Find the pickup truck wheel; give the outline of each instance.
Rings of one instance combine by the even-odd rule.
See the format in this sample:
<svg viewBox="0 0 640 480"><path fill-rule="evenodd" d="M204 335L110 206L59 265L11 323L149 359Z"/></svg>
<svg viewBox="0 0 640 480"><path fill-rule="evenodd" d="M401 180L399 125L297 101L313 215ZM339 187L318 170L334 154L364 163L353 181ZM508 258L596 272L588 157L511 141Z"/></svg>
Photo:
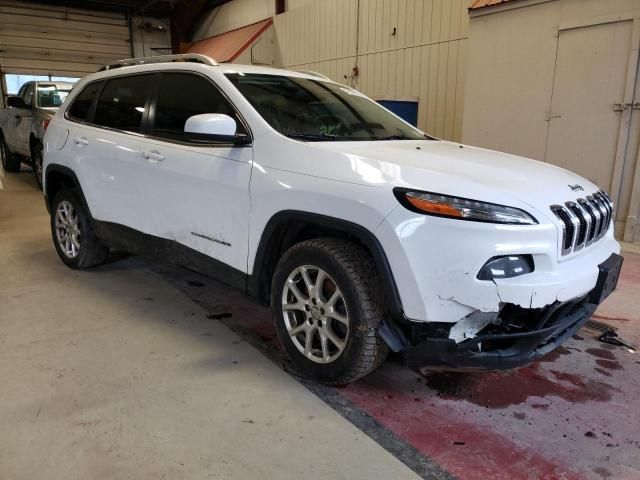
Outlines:
<svg viewBox="0 0 640 480"><path fill-rule="evenodd" d="M54 245L59 256L64 263L71 268L78 269L88 268L103 263L107 258L109 250L99 242L94 233L88 213L76 193L72 190L63 190L55 196L52 206L51 228Z"/></svg>
<svg viewBox="0 0 640 480"><path fill-rule="evenodd" d="M32 147L31 158L31 163L35 178L41 191L43 187L42 178L43 180L43 148L41 144L37 143Z"/></svg>
<svg viewBox="0 0 640 480"><path fill-rule="evenodd" d="M350 383L368 374L380 365L388 355L388 348L378 334L377 329L384 315L383 298L379 277L371 257L363 248L348 240L329 238L322 238L302 242L290 248L279 261L273 279L271 301L278 336L288 355L303 374L319 382L335 385Z"/></svg>
<svg viewBox="0 0 640 480"><path fill-rule="evenodd" d="M7 172L17 172L20 170L21 164L20 158L14 155L10 150L2 133L0 133L0 155L2 163L3 169Z"/></svg>

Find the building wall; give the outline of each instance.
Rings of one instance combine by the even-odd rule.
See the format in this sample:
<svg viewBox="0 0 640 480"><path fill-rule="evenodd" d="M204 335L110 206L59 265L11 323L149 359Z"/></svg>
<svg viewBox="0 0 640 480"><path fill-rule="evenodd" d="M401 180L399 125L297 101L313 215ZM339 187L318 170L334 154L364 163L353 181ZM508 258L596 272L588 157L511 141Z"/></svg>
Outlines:
<svg viewBox="0 0 640 480"><path fill-rule="evenodd" d="M418 128L438 137L457 140L461 137L464 73L468 19L467 8L473 0L324 0L320 1L288 0L286 13L274 17L273 57L275 66L293 69L318 71L339 82L347 83L376 99L401 100L414 100L419 102ZM196 40L221 33L274 15L272 8L276 3L271 0L234 0L209 13L197 30ZM360 74L352 77L353 69L357 64Z"/></svg>
<svg viewBox="0 0 640 480"><path fill-rule="evenodd" d="M193 41L199 40L255 23L275 15L275 0L233 0L206 13L195 30Z"/></svg>
<svg viewBox="0 0 640 480"><path fill-rule="evenodd" d="M605 161L611 165L610 180L597 182L617 199L618 211L616 226L617 235L629 241L640 241L640 229L636 226L640 207L640 171L637 158L640 139L640 111L636 110L618 114L613 112L613 104L622 101L625 94L615 80L625 76L632 96L635 82L636 92L640 92L640 81L637 77L637 63L623 61L625 71L601 71L584 60L562 58L562 45L568 44L569 37L578 34L588 45L573 47L587 58L607 46L602 42L595 42L595 38L608 40L595 30L586 31L593 24L600 24L610 32L612 42L623 30L615 27L623 17L627 23L624 31L632 40L627 48L629 58L638 55L639 27L640 4L637 0L522 0L474 12L470 20L462 142L560 164L595 180L585 172L593 172ZM551 158L550 141L561 142L550 135L561 121L567 122L567 109L572 109L575 120L570 137L573 145L566 148L570 154L582 149L583 153L567 165L558 159ZM554 89L559 96L558 71L562 64L587 65L583 78L576 71L574 87L565 85L561 93L565 98L563 111L553 111L560 98L553 98ZM576 105L569 105L573 96L584 99L579 93L597 78L601 78L604 87ZM614 131L607 139L581 135L581 129L586 132L597 121ZM600 155L598 149L606 139L612 146L604 157ZM620 119L618 124L606 123L613 115ZM599 113L594 116L594 104L601 102ZM576 118L576 113L584 107L584 118ZM603 55L621 55L618 50ZM589 155L589 145L593 145L593 154ZM617 138L619 131L624 133L620 138L624 145Z"/></svg>

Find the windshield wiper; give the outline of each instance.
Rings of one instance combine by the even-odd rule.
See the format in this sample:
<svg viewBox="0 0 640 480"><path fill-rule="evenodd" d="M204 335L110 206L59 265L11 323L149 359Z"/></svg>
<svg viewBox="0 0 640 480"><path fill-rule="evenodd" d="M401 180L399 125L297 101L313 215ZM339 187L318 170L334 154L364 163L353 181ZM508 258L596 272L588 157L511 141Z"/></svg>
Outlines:
<svg viewBox="0 0 640 480"><path fill-rule="evenodd" d="M314 141L335 141L338 137L334 135L323 133L312 133L294 132L284 134L288 137L296 139Z"/></svg>
<svg viewBox="0 0 640 480"><path fill-rule="evenodd" d="M415 139L399 134L395 134L397 135L392 135L385 137L378 138L375 140L415 140Z"/></svg>

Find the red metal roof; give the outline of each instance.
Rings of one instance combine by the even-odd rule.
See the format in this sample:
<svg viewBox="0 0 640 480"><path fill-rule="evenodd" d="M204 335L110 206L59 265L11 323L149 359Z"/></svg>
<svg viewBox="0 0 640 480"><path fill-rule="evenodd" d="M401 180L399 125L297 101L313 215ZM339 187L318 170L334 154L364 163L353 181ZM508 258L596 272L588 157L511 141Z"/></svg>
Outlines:
<svg viewBox="0 0 640 480"><path fill-rule="evenodd" d="M197 53L207 55L211 57L219 63L232 61L236 58L264 32L273 22L272 17L259 22L243 27L193 43L187 47L184 53Z"/></svg>
<svg viewBox="0 0 640 480"><path fill-rule="evenodd" d="M475 1L470 8L470 10L472 10L487 7L501 4L513 1L515 0L475 0Z"/></svg>

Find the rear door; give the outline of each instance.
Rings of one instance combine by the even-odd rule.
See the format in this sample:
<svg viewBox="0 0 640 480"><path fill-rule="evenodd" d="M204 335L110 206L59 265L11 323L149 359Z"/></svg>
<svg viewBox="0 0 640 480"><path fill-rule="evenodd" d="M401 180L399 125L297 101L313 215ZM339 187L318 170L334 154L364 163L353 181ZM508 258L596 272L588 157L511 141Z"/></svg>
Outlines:
<svg viewBox="0 0 640 480"><path fill-rule="evenodd" d="M220 143L199 143L191 141L184 136L184 124L190 116L207 113L224 113L235 118L240 132L248 133L238 113L227 98L210 78L195 72L177 71L162 73L150 112L149 127L143 150L144 161L142 191L144 210L144 233L176 242L219 261L237 271L246 272L248 239L249 189L252 159L252 147Z"/></svg>
<svg viewBox="0 0 640 480"><path fill-rule="evenodd" d="M150 96L155 80L155 74L146 74L121 76L90 84L77 97L68 112L68 117L74 121L75 107L78 106L78 117L88 107L85 121L77 117L78 122L70 123L69 138L65 146L75 163L74 169L78 175L93 218L112 225L128 227L138 231L142 231L142 205L139 193L143 163L141 139L142 124L146 119ZM93 104L86 105L91 98Z"/></svg>

